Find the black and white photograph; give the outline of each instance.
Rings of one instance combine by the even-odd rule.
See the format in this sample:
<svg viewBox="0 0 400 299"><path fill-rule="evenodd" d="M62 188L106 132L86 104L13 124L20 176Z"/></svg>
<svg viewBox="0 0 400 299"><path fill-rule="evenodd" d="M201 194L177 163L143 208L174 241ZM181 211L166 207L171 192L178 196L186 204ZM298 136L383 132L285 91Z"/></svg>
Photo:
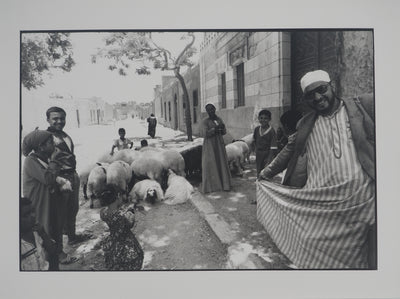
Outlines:
<svg viewBox="0 0 400 299"><path fill-rule="evenodd" d="M45 278L54 280L52 297L67 298L67 287L61 284L69 277L76 282L72 297L125 296L134 289L148 297L159 297L162 287L167 298L191 297L191 293L200 298L264 297L269 294L275 298L397 298L400 294L395 280L399 273L396 207L394 189L396 157L392 157L397 142L394 133L397 107L384 98L393 91L394 68L399 60L389 55L394 51L387 40L392 34L383 16L368 0L364 15L360 9L356 14L362 20L351 22L293 22L296 18L271 22L239 22L229 25L195 21L190 26L182 20L162 22L152 13L125 23L116 15L101 24L100 16L107 16L106 7L82 6L82 11L65 6L66 11L74 11L82 24L72 24L60 7L29 27L37 7L28 13L31 4L20 9L29 18L11 24L14 54L6 62L13 67L13 76L5 76L6 89L12 89L13 102L5 118L13 118L2 126L16 142L6 164L11 181L7 188L8 208L13 229L7 233L13 240L7 268L12 269L5 297L11 292L11 286L26 283L33 299L38 296L36 284ZM85 12L100 11L85 20ZM140 7L131 4L135 15L139 15ZM389 10L391 1L384 1L384 11ZM379 19L368 21L372 13L379 15ZM319 9L314 12L324 15L328 10ZM392 130L385 127L384 122L391 122ZM58 25L56 16L64 16ZM303 286L307 291L297 292Z"/></svg>
<svg viewBox="0 0 400 299"><path fill-rule="evenodd" d="M29 230L21 226L21 270L132 270L331 269L376 269L376 230L374 60L373 30L325 30L165 32L124 31L112 32L21 32L21 85L22 208L30 203L36 226ZM42 238L44 261L33 250Z"/></svg>

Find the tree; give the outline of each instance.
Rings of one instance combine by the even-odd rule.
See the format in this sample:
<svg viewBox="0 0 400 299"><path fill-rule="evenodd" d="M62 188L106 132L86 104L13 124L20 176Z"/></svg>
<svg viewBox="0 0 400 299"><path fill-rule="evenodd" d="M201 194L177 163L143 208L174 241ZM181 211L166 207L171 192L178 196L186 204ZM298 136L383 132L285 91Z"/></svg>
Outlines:
<svg viewBox="0 0 400 299"><path fill-rule="evenodd" d="M26 33L22 34L21 49L21 81L24 87L30 90L44 85L43 76L45 74L51 75L51 69L60 69L68 73L75 64L75 62L72 57L72 45L69 38L69 33L61 33L55 32L53 33Z"/></svg>
<svg viewBox="0 0 400 299"><path fill-rule="evenodd" d="M107 67L112 71L117 70L120 75L127 76L127 71L130 67L130 62L135 63L135 73L141 75L147 75L151 74L150 67L164 71L172 71L182 87L184 102L186 107L185 112L185 120L187 132L187 137L189 141L193 141L192 134L191 117L189 97L185 81L180 72L182 67L191 67L194 63L189 59L197 52L193 45L195 40L195 36L192 32L188 32L183 35L181 39L189 39L186 45L175 59L169 50L164 48L155 42L151 32L120 32L110 34L105 40L105 46L99 50L96 54L92 56L92 62L96 63L98 57L109 59L114 62Z"/></svg>

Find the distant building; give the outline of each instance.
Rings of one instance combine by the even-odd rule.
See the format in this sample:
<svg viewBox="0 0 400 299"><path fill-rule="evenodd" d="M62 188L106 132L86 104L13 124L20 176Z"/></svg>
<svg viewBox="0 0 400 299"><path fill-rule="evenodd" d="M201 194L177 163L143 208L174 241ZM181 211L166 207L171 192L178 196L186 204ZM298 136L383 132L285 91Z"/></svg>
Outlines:
<svg viewBox="0 0 400 299"><path fill-rule="evenodd" d="M152 102L148 102L150 103L140 103L137 105L136 105L135 109L137 116L141 119L146 119L151 115L149 114L154 113L154 103Z"/></svg>
<svg viewBox="0 0 400 299"><path fill-rule="evenodd" d="M128 101L130 102L119 102L115 104L114 105L114 119L119 120L128 119L126 118L131 118L134 116L136 107L136 103L132 101Z"/></svg>
<svg viewBox="0 0 400 299"><path fill-rule="evenodd" d="M173 76L162 76L162 85L157 90L157 94L154 98L155 114L161 124L162 123L168 127L185 132L186 132L186 118L185 109L187 109L186 104L184 100L182 87L177 78ZM200 74L199 65L195 65L187 70L183 75L185 82L189 98L192 129L192 134L199 135L199 124L201 119L200 104Z"/></svg>
<svg viewBox="0 0 400 299"><path fill-rule="evenodd" d="M46 118L46 110L52 106L58 106L64 109L67 113L66 130L69 128L74 128L97 124L102 124L106 123L112 119L112 106L107 103L99 97L83 98L75 98L70 95L64 95L52 94L45 98L37 96L34 92L29 92L24 89L22 93L21 110L21 123L24 134L38 127L41 129L46 129L48 125Z"/></svg>

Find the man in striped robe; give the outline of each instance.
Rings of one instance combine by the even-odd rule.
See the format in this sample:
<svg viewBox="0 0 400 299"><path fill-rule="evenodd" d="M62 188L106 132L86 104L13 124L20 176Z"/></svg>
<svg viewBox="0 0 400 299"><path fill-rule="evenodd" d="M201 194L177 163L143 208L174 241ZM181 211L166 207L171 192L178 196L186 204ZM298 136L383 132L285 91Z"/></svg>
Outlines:
<svg viewBox="0 0 400 299"><path fill-rule="evenodd" d="M305 99L313 110L299 121L294 143L275 158L261 173L261 180L257 182L257 218L264 226L282 252L300 269L376 269L375 186L375 153L374 100L371 94L348 100L338 98L333 91L328 73L318 70L305 74L300 82ZM282 186L269 181L272 177L287 168Z"/></svg>

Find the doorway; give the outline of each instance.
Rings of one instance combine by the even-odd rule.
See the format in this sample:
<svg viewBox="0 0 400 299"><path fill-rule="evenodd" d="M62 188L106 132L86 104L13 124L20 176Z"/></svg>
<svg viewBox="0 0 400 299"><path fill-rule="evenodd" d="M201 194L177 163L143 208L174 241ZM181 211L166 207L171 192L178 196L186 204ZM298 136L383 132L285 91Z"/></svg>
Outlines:
<svg viewBox="0 0 400 299"><path fill-rule="evenodd" d="M307 108L302 102L302 91L300 85L300 79L307 72L319 69L326 70L329 74L334 88L340 97L340 79L339 75L340 69L340 54L343 37L341 31L296 31L291 34L292 40L291 45L292 77L292 108L296 108L302 111L307 110Z"/></svg>

